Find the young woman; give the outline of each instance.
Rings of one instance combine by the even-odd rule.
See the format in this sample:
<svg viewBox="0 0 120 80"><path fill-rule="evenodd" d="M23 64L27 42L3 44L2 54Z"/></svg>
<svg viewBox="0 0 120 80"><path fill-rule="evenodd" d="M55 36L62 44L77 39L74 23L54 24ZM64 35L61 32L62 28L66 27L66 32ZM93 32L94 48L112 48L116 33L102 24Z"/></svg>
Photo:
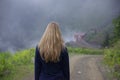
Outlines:
<svg viewBox="0 0 120 80"><path fill-rule="evenodd" d="M64 45L64 41L63 41L59 27L60 26L56 23L54 22L50 22L52 23L49 23L39 43L36 48L35 57L35 80L70 80L69 62L69 58L68 54L67 49Z"/></svg>

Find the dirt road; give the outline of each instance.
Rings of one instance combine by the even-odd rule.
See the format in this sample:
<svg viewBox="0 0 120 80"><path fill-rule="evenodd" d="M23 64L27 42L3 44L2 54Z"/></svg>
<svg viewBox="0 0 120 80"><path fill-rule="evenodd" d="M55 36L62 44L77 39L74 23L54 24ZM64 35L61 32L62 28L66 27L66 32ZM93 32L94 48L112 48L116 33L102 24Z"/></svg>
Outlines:
<svg viewBox="0 0 120 80"><path fill-rule="evenodd" d="M71 80L107 80L105 77L105 73L106 75L105 70L106 72L105 68L103 68L102 64L101 64L103 56L99 55L82 55L78 56L75 56L71 58L70 63L73 63L69 66L71 66Z"/></svg>
<svg viewBox="0 0 120 80"><path fill-rule="evenodd" d="M71 76L71 80L108 80L106 77L106 70L102 65L101 63L102 61L103 56L99 55L74 55L76 56L72 56L70 59L70 71L71 75L69 76ZM34 80L34 78L33 74L31 74L24 79L22 80Z"/></svg>

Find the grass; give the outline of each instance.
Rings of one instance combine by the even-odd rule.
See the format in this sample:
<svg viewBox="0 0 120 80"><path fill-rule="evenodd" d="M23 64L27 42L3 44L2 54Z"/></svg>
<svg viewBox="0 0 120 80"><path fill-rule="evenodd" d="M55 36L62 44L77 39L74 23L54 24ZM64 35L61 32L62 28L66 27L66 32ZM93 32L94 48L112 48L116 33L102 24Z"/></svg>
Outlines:
<svg viewBox="0 0 120 80"><path fill-rule="evenodd" d="M0 80L21 80L26 76L29 74L34 72L33 67L33 65L22 65L20 66L16 66L14 70L14 72L13 70L10 74L4 75L4 76L0 78Z"/></svg>
<svg viewBox="0 0 120 80"><path fill-rule="evenodd" d="M34 72L34 64L33 60L35 49L28 49L26 50L18 51L14 54L12 54L8 52L0 53L0 80L22 80L22 78L23 78L29 74Z"/></svg>
<svg viewBox="0 0 120 80"><path fill-rule="evenodd" d="M92 55L103 55L103 50L101 49L94 49L82 48L76 48L68 47L68 51L70 55L79 54Z"/></svg>

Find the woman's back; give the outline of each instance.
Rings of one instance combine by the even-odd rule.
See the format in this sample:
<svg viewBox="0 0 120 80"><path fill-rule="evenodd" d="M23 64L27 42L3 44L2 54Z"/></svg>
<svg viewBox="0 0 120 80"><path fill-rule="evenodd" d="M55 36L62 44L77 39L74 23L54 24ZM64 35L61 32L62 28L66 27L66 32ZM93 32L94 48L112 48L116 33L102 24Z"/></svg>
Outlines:
<svg viewBox="0 0 120 80"><path fill-rule="evenodd" d="M37 47L36 46L35 59L35 80L69 80L69 59L68 55L67 48L65 48L64 42L61 35L61 32L60 32L58 24L54 22L50 23L49 23L39 43Z"/></svg>
<svg viewBox="0 0 120 80"><path fill-rule="evenodd" d="M41 57L39 54L41 53L39 52L38 48L36 48L36 54L35 58L36 66L41 66L41 68L34 69L37 70L35 71L39 73L40 70L40 72L39 79L37 80L60 80L58 79L63 80L69 80L69 79L65 79L65 75L64 77L65 74L67 78L68 77L69 78L69 62L68 53L66 48L61 51L60 60L61 61L55 62L50 62L46 63Z"/></svg>

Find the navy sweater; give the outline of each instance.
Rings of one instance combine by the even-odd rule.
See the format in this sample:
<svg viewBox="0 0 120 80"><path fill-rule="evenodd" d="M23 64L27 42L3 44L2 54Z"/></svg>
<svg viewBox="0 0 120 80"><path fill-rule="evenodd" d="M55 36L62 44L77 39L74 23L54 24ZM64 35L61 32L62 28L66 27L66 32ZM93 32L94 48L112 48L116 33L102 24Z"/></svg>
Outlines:
<svg viewBox="0 0 120 80"><path fill-rule="evenodd" d="M45 61L41 59L40 53L37 47L36 46L35 59L35 80L70 80L69 65L69 58L67 50L67 48L66 48L61 51L60 60L61 61L55 62L57 63L51 62L46 63Z"/></svg>

